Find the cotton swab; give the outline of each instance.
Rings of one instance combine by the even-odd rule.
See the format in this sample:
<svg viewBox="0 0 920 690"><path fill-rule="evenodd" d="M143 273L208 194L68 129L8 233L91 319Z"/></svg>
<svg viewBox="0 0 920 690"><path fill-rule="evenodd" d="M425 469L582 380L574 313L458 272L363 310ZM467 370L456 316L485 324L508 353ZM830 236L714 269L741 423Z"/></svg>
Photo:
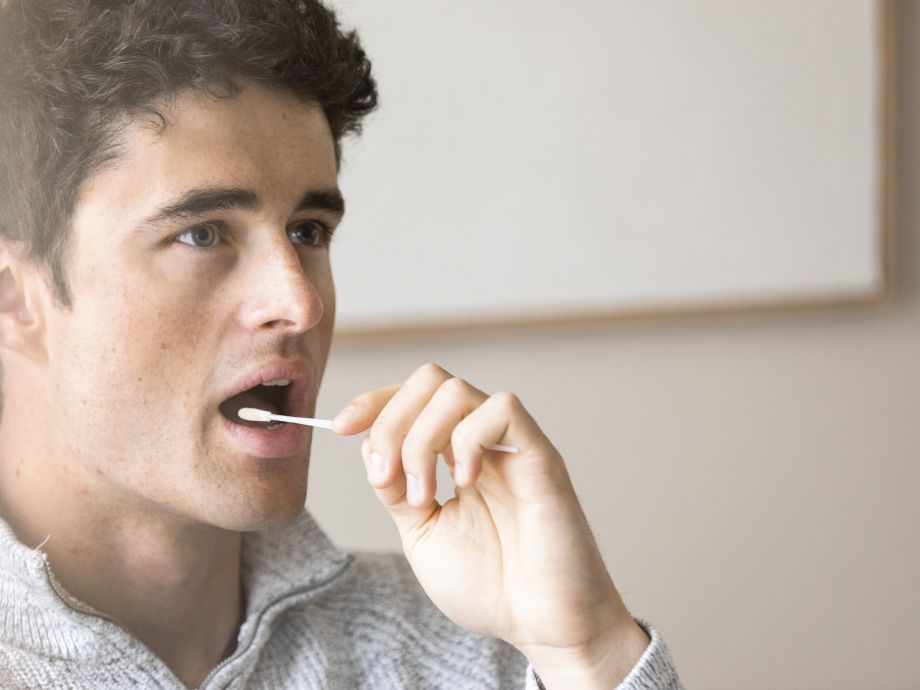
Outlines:
<svg viewBox="0 0 920 690"><path fill-rule="evenodd" d="M254 422L268 422L277 421L328 429L332 429L332 420L327 420L279 415L266 411L253 408L241 408L237 415L242 419Z"/></svg>
<svg viewBox="0 0 920 690"><path fill-rule="evenodd" d="M241 408L238 413L239 417L247 421L258 422L283 422L328 429L332 429L332 420L328 420L280 415L263 410L252 408ZM518 448L513 446L501 444L493 444L487 450L510 453L515 453L520 452Z"/></svg>

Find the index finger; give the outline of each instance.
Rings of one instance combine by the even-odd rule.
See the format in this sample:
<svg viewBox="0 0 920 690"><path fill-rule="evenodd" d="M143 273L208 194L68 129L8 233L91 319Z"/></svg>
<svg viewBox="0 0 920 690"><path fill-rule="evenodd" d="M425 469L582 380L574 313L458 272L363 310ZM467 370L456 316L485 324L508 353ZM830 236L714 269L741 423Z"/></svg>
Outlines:
<svg viewBox="0 0 920 690"><path fill-rule="evenodd" d="M333 420L332 430L336 433L342 435L353 435L365 431L371 427L374 421L382 410L401 388L404 383L395 383L366 391L354 397L336 416Z"/></svg>

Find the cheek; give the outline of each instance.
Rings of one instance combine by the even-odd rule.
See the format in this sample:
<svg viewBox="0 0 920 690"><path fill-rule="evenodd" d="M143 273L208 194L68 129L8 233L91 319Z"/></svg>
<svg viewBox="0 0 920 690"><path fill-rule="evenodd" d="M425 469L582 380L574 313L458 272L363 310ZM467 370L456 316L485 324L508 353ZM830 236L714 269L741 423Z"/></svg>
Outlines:
<svg viewBox="0 0 920 690"><path fill-rule="evenodd" d="M97 302L94 312L78 312L74 318L79 327L71 329L57 359L57 401L63 443L86 464L111 477L127 472L145 473L151 468L150 458L182 457L200 435L201 379L204 363L195 346L201 324L193 308L175 312L169 303L145 299L139 304ZM162 470L169 464L158 461L157 466Z"/></svg>
<svg viewBox="0 0 920 690"><path fill-rule="evenodd" d="M334 320L336 307L336 295L330 260L328 254L321 260L303 262L303 268L304 272L323 304L323 322L328 323Z"/></svg>
<svg viewBox="0 0 920 690"><path fill-rule="evenodd" d="M333 322L335 317L336 309L336 295L333 280L330 272L326 272L322 280L318 281L316 286L322 300L324 309L324 321Z"/></svg>
<svg viewBox="0 0 920 690"><path fill-rule="evenodd" d="M60 398L71 410L93 408L95 416L129 418L143 415L142 409L161 413L178 399L185 399L190 391L196 351L200 351L202 335L208 327L203 321L205 309L178 298L174 291L164 288L157 290L114 289L93 298L85 294L75 304L73 313L51 360L60 367L57 376Z"/></svg>

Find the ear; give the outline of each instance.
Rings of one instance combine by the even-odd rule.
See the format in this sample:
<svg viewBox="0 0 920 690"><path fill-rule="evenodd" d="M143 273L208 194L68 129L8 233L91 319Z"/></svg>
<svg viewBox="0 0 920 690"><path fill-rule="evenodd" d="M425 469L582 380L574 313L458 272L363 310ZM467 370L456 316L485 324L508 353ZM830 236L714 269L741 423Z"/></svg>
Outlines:
<svg viewBox="0 0 920 690"><path fill-rule="evenodd" d="M31 291L41 287L42 282L38 272L33 264L23 259L18 251L4 241L0 241L0 350L12 351L31 359L45 359L44 334L44 321L40 301L32 298Z"/></svg>

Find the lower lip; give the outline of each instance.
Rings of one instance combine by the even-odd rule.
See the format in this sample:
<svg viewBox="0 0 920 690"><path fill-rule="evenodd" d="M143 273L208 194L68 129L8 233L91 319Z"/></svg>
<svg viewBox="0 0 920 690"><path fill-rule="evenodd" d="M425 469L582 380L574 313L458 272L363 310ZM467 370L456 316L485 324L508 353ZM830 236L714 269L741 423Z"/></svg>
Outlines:
<svg viewBox="0 0 920 690"><path fill-rule="evenodd" d="M297 455L303 450L310 434L311 428L293 424L285 424L282 428L275 430L268 430L256 427L248 427L232 423L224 416L220 415L221 422L231 437L234 443L245 453L260 458L285 458Z"/></svg>

